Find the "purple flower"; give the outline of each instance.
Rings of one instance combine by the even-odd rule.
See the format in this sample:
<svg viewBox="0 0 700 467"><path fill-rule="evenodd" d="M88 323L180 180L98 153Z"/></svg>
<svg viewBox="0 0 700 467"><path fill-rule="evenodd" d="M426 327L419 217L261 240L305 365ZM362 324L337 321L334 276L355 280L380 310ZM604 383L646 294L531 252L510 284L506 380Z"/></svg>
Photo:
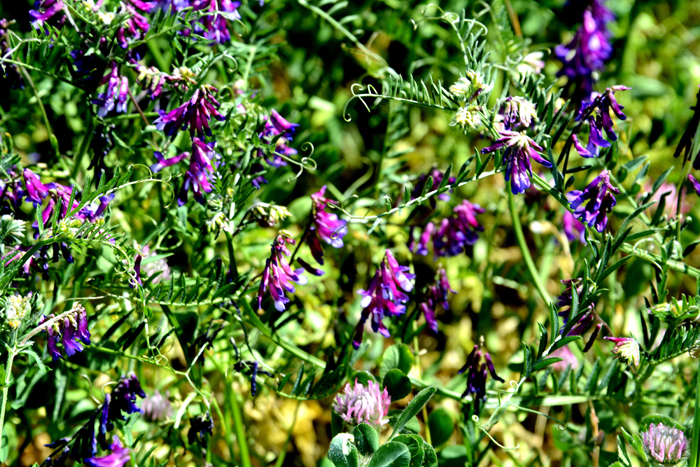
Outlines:
<svg viewBox="0 0 700 467"><path fill-rule="evenodd" d="M206 434L213 435L214 422L209 413L210 412L206 412L190 419L190 429L188 432L188 440L189 444L193 444L196 442L202 447L206 447L207 443Z"/></svg>
<svg viewBox="0 0 700 467"><path fill-rule="evenodd" d="M628 363L632 363L636 366L639 366L640 360L640 347L638 342L633 338L619 338L606 336L604 339L611 341L616 344L612 351L615 354L622 360L626 361Z"/></svg>
<svg viewBox="0 0 700 467"><path fill-rule="evenodd" d="M700 183L692 174L688 174L688 179L692 184L694 189L699 196L700 196Z"/></svg>
<svg viewBox="0 0 700 467"><path fill-rule="evenodd" d="M323 252L320 244L319 239L324 241L336 249L344 247L343 238L347 233L347 221L338 219L337 214L325 212L328 204L337 204L337 202L328 199L324 197L326 186L324 185L319 191L311 195L313 205L312 208L312 223L307 240L314 258L319 264L323 265Z"/></svg>
<svg viewBox="0 0 700 467"><path fill-rule="evenodd" d="M43 28L46 35L48 35L48 29L43 25L58 13L63 10L65 6L63 0L36 0L34 4L34 10L30 10L29 13L32 18L31 23L34 28L38 30ZM58 21L62 24L65 20L65 15Z"/></svg>
<svg viewBox="0 0 700 467"><path fill-rule="evenodd" d="M124 420L124 414L141 413L143 412L136 404L137 397L143 398L147 397L142 388L138 379L134 373L122 376L120 380L111 393L109 403L106 399L104 403L108 406L107 411L107 420L111 422L118 419ZM107 428L111 430L109 423Z"/></svg>
<svg viewBox="0 0 700 467"><path fill-rule="evenodd" d="M366 321L371 315L371 325L374 332L378 332L385 337L390 337L389 332L381 320L386 316L398 316L405 313L405 304L409 298L403 291L409 292L413 289L413 285L410 281L415 278L414 274L408 273L409 267L399 265L390 250L386 250L385 257L376 272L367 290L359 290L359 294L364 296L361 302L363 310L360 320L356 328L356 332L353 344L354 348L359 348L363 337L363 328Z"/></svg>
<svg viewBox="0 0 700 467"><path fill-rule="evenodd" d="M5 80L9 83L11 88L24 88L24 82L16 64L4 64L4 66L0 68L0 80ZM9 38L9 28L10 22L6 19L0 19L0 57L10 57L12 47Z"/></svg>
<svg viewBox="0 0 700 467"><path fill-rule="evenodd" d="M264 293L269 289L270 294L278 311L284 311L290 300L285 296L284 292L294 293L295 289L291 282L303 285L307 283L307 279L303 275L303 269L292 270L284 256L290 256L291 254L285 244L295 244L294 240L281 234L275 240L271 247L271 255L267 260L263 272L258 295L258 309L262 308L262 301Z"/></svg>
<svg viewBox="0 0 700 467"><path fill-rule="evenodd" d="M38 176L28 169L24 169L23 176L25 183L26 191L24 192L25 200L33 203L35 207L39 207L44 199L48 196L49 190L55 188L55 184L51 183L44 185Z"/></svg>
<svg viewBox="0 0 700 467"><path fill-rule="evenodd" d="M146 17L141 13L150 13L156 5L156 2L145 2L141 0L125 0L122 4L128 17L123 26L118 29L116 35L118 43L122 49L127 49L129 42L126 37L128 33L131 40L137 40L143 38L149 30L150 26Z"/></svg>
<svg viewBox="0 0 700 467"><path fill-rule="evenodd" d="M537 119L536 105L523 97L508 97L505 102L503 118L506 129L512 129L518 124L526 128L530 127L533 119Z"/></svg>
<svg viewBox="0 0 700 467"><path fill-rule="evenodd" d="M157 389L152 395L146 397L142 405L143 412L145 417L155 422L164 420L170 417L172 413L172 406L166 395L162 395Z"/></svg>
<svg viewBox="0 0 700 467"><path fill-rule="evenodd" d="M617 137L613 129L614 124L610 114L611 110L619 120L626 120L626 115L621 111L624 107L619 105L614 94L615 91L622 91L632 89L625 86L620 85L607 88L604 94L592 93L590 100L586 100L582 102L582 106L577 116L577 121L585 116L589 124L590 131L587 146L584 148L576 134L572 135L573 144L579 154L583 157L587 158L598 157L600 147L608 147L612 144L603 138L603 130L611 141L616 141Z"/></svg>
<svg viewBox="0 0 700 467"><path fill-rule="evenodd" d="M690 456L690 444L683 431L677 428L665 425L659 422L658 424L650 424L647 430L642 435L642 443L646 456L663 465L676 465L682 460Z"/></svg>
<svg viewBox="0 0 700 467"><path fill-rule="evenodd" d="M196 0L190 2L195 10L204 11L206 14L201 17L195 26L195 32L202 35L208 40L218 43L230 42L231 38L227 18L240 19L240 15L237 10L241 3L240 1L222 0ZM226 15L218 14L223 11Z"/></svg>
<svg viewBox="0 0 700 467"><path fill-rule="evenodd" d="M263 157L270 166L275 168L288 165L282 156L288 157L292 155L297 154L296 150L288 146L287 143L292 140L292 136L299 125L291 123L282 117L273 109L269 118L267 118L263 131L259 136L262 142L269 145L275 143L275 148L270 156L266 155L262 147L258 151L259 157Z"/></svg>
<svg viewBox="0 0 700 467"><path fill-rule="evenodd" d="M216 142L205 143L195 136L192 140L192 153L188 170L185 175L183 183L178 196L178 205L181 206L187 203L188 191L191 190L195 198L200 204L204 204L204 193L210 193L213 188L209 179L216 179L217 175L212 165L211 160L218 157L214 150Z"/></svg>
<svg viewBox="0 0 700 467"><path fill-rule="evenodd" d="M434 283L428 287L428 291L423 302L420 305L429 328L437 335L438 329L438 325L435 314L438 304L442 305L443 309L448 310L449 306L447 298L449 292L454 293L448 281L445 270L441 268L437 273L437 277Z"/></svg>
<svg viewBox="0 0 700 467"><path fill-rule="evenodd" d="M381 426L386 425L389 421L387 417L391 400L386 387L381 392L378 384L372 381L367 381L367 387L355 380L354 385L346 383L342 394L338 394L335 399L333 405L333 410L337 414L347 423L353 425L358 425L361 423L365 423L376 426Z"/></svg>
<svg viewBox="0 0 700 467"><path fill-rule="evenodd" d="M551 168L552 164L541 156L537 151L544 151L540 146L527 136L524 131L520 132L508 130L503 130L500 134L501 137L491 146L481 150L482 154L487 154L505 147L504 158L504 162L506 165L505 180L511 182L511 189L513 194L523 193L530 185L530 177L532 173L531 158L538 162L545 167Z"/></svg>
<svg viewBox="0 0 700 467"><path fill-rule="evenodd" d="M426 189L426 185L429 177L432 177L432 185L428 187L428 191L436 190L440 185L444 177L444 173L434 168L427 174L421 175L416 184L411 196L411 199L415 199L421 196ZM437 196L437 198L443 201L449 201L450 197L449 193L445 192ZM430 202L432 209L436 208L436 201L434 197L430 197ZM448 183L452 184L456 181L456 177L449 177Z"/></svg>
<svg viewBox="0 0 700 467"><path fill-rule="evenodd" d="M497 375L489 353L481 350L484 345L483 336L469 355L465 364L459 371L458 375L467 372L467 386L461 397L463 398L469 395L473 395L474 409L475 414L479 414L481 405L486 399L486 383L489 373L493 379L503 383L505 381Z"/></svg>
<svg viewBox="0 0 700 467"><path fill-rule="evenodd" d="M82 352L83 348L80 341L86 345L90 345L90 333L88 329L87 317L85 309L78 305L74 308L75 312L68 315L60 321L55 322L43 329L47 334L47 345L49 353L55 361L62 357L61 353L58 349L57 345L60 338L67 356L71 356L78 352ZM51 313L49 316L42 316L39 325L56 317Z"/></svg>
<svg viewBox="0 0 700 467"><path fill-rule="evenodd" d="M208 85L204 85L196 90L190 99L186 102L168 113L162 110L160 112L160 117L153 122L158 129L164 131L166 135L171 136L177 132L181 126L183 130L190 129L190 133L193 138L196 133L201 140L205 135L212 136L211 130L209 126L209 122L213 116L218 120L222 121L226 118L216 110L221 105L214 97L212 93L218 91L212 86Z"/></svg>
<svg viewBox="0 0 700 467"><path fill-rule="evenodd" d="M569 242L576 240L585 245L586 244L585 233L585 226L581 222L576 219L572 213L567 210L563 215L562 224L563 231Z"/></svg>
<svg viewBox="0 0 700 467"><path fill-rule="evenodd" d="M185 152L168 159L167 160L161 152L155 151L154 155L158 162L150 166L151 171L156 173L165 168L176 164L189 157L191 153Z"/></svg>
<svg viewBox="0 0 700 467"><path fill-rule="evenodd" d="M112 62L111 67L111 72L104 76L100 84L107 84L107 88L106 92L98 94L97 98L92 101L92 103L99 106L97 113L99 117L104 117L111 111L115 109L116 102L116 111L122 113L126 112L127 108L128 89L129 83L128 78L119 75L118 66L116 62Z"/></svg>
<svg viewBox="0 0 700 467"><path fill-rule="evenodd" d="M435 226L432 222L428 222L425 227L419 238L418 243L414 241L413 233L414 227L411 228L409 236L411 240L409 244L409 250L417 254L424 256L428 254L428 246L431 241L433 241L433 236L435 232Z"/></svg>
<svg viewBox="0 0 700 467"><path fill-rule="evenodd" d="M466 250L467 246L475 244L478 239L478 232L483 231L483 227L479 223L476 216L486 211L477 204L463 200L461 204L456 206L453 211L454 215L449 218L443 219L439 227L433 237L433 247L436 256L455 256L460 254Z"/></svg>
<svg viewBox="0 0 700 467"><path fill-rule="evenodd" d="M616 204L615 194L620 194L619 190L610 184L609 172L605 170L582 191L575 190L567 194L567 198L576 218L601 232L605 229L608 220L607 215Z"/></svg>
<svg viewBox="0 0 700 467"><path fill-rule="evenodd" d="M123 447L118 437L115 435L112 443L109 448L112 453L106 456L98 458L94 457L84 459L83 462L90 467L122 467L131 460L129 448Z"/></svg>

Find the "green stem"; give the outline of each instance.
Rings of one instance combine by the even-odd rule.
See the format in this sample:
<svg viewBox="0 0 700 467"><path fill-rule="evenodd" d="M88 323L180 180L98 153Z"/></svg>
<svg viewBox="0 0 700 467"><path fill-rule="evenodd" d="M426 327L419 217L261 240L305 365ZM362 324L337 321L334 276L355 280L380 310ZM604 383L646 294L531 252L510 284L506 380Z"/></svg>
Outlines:
<svg viewBox="0 0 700 467"><path fill-rule="evenodd" d="M551 306L552 302L542 282L536 267L532 258L524 236L520 219L519 214L516 210L514 195L510 189L510 181L507 188L509 199L509 205L513 226L518 244L521 250L524 262L531 276L535 286L543 300L548 307Z"/></svg>
<svg viewBox="0 0 700 467"><path fill-rule="evenodd" d="M696 383L695 409L693 423L693 435L691 447L691 457L688 466L691 467L700 467L700 412L698 409L700 406L700 363L698 367Z"/></svg>
<svg viewBox="0 0 700 467"><path fill-rule="evenodd" d="M242 467L251 467L250 455L247 442L240 405L233 391L227 391L229 398L229 402L233 417L234 423L234 427L239 447Z"/></svg>
<svg viewBox="0 0 700 467"><path fill-rule="evenodd" d="M5 415L8 396L9 388L12 376L12 367L15 354L15 348L8 350L7 362L5 368L5 380L3 384L2 395L2 399L0 407L0 452L2 452L4 437L3 439L4 429Z"/></svg>

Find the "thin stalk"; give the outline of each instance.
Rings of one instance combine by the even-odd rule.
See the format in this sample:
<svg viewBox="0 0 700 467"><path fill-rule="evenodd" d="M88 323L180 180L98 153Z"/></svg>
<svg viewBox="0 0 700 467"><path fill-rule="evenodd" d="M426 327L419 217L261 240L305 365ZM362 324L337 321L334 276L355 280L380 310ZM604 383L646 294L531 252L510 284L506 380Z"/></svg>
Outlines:
<svg viewBox="0 0 700 467"><path fill-rule="evenodd" d="M234 422L234 427L239 447L242 467L251 467L251 463L247 440L245 433L245 429L239 403L233 391L227 391L229 398L229 402Z"/></svg>
<svg viewBox="0 0 700 467"><path fill-rule="evenodd" d="M700 467L700 412L698 408L700 407L700 365L699 363L698 368L696 383L695 408L693 426L693 435L691 447L691 455L688 467Z"/></svg>
<svg viewBox="0 0 700 467"><path fill-rule="evenodd" d="M5 370L5 379L2 392L2 399L0 407L0 453L2 450L4 438L3 439L5 416L6 408L10 384L12 376L12 367L15 356L15 348L8 350L8 355Z"/></svg>
<svg viewBox="0 0 700 467"><path fill-rule="evenodd" d="M417 377L420 378L421 376L421 370L419 350L419 346L417 334L417 323L415 318L412 323L413 329L413 341L415 356L415 362L417 373ZM425 437L428 444L432 445L431 440L430 431L428 423L428 417L426 405L424 405L422 409L423 419L425 431Z"/></svg>
<svg viewBox="0 0 700 467"><path fill-rule="evenodd" d="M546 290L531 256L524 236L520 219L519 214L516 210L514 195L510 189L510 181L507 188L509 199L509 206L511 214L513 226L518 244L522 253L523 259L528 270L531 276L535 286L546 305L549 307L552 303L551 299Z"/></svg>

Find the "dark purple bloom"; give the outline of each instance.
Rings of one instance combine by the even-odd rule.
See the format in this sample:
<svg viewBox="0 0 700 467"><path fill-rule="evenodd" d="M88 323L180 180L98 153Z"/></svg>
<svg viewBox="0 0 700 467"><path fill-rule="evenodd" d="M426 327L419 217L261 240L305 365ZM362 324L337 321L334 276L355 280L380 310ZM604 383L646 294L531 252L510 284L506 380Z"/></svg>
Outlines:
<svg viewBox="0 0 700 467"><path fill-rule="evenodd" d="M155 151L154 155L158 162L150 166L152 172L156 173L163 169L164 167L168 167L176 164L180 162L184 159L190 156L190 152L185 152L175 156L171 158L166 159L162 153Z"/></svg>
<svg viewBox="0 0 700 467"><path fill-rule="evenodd" d="M483 231L483 227L479 223L475 215L485 213L485 210L477 204L471 203L464 199L462 203L454 208L454 215L449 218L443 219L439 227L433 237L433 247L436 256L455 256L465 251L468 245L473 245L478 240L478 236L477 232Z"/></svg>
<svg viewBox="0 0 700 467"><path fill-rule="evenodd" d="M576 219L572 213L567 210L563 215L562 224L563 231L569 242L576 240L585 245L586 244L585 233L585 226L581 222Z"/></svg>
<svg viewBox="0 0 700 467"><path fill-rule="evenodd" d="M192 153L188 170L185 175L183 183L178 196L178 205L183 206L187 201L188 191L191 190L195 198L200 204L204 204L204 193L210 193L213 189L210 179L214 180L217 176L211 161L217 159L218 156L214 150L216 142L206 143L195 136L192 141Z"/></svg>
<svg viewBox="0 0 700 467"><path fill-rule="evenodd" d="M426 186L429 177L432 177L432 183L431 187L428 187L428 191L436 190L440 185L444 177L444 173L434 168L427 174L424 174L420 176L411 195L411 199L415 199L421 196L426 188ZM443 201L449 201L450 197L449 193L445 192L437 196L437 198ZM434 209L436 206L436 202L435 198L431 197L430 200L431 207ZM456 177L449 177L448 183L452 184L456 181Z"/></svg>
<svg viewBox="0 0 700 467"><path fill-rule="evenodd" d="M438 304L442 305L443 309L448 310L449 306L447 299L449 292L455 293L451 288L444 269L439 269L434 284L430 285L424 301L420 305L427 323L430 329L437 334L438 330L438 325L435 314Z"/></svg>
<svg viewBox="0 0 700 467"><path fill-rule="evenodd" d="M542 147L536 143L523 132L519 132L508 130L503 130L500 134L501 137L491 146L481 150L482 154L486 154L500 149L505 147L504 158L504 163L506 164L505 179L511 182L511 189L513 194L523 193L530 185L530 176L532 175L531 158L538 162L545 167L551 168L553 164L541 156L537 151L543 151Z"/></svg>
<svg viewBox="0 0 700 467"><path fill-rule="evenodd" d="M398 316L405 313L405 304L409 299L408 295L401 291L410 292L413 288L411 281L416 275L409 273L409 267L399 265L390 250L387 250L384 258L376 272L367 290L359 290L359 294L364 296L361 302L363 310L360 320L357 326L353 346L358 349L362 341L364 324L370 316L373 331L378 332L385 337L391 337L382 320L386 316Z"/></svg>
<svg viewBox="0 0 700 467"><path fill-rule="evenodd" d="M271 115L266 121L263 131L259 136L262 142L266 144L275 144L275 148L270 156L266 155L262 147L258 151L259 157L263 157L268 164L272 167L279 167L287 165L287 163L282 156L288 157L292 155L297 154L296 150L288 146L287 143L292 140L292 136L299 125L291 123L282 117L273 109Z"/></svg>
<svg viewBox="0 0 700 467"><path fill-rule="evenodd" d="M264 293L269 289L270 294L278 311L284 311L290 300L286 297L284 292L294 293L295 289L291 282L303 285L307 283L307 279L303 275L303 269L292 270L284 256L291 256L291 253L285 244L295 244L294 240L281 234L275 240L271 247L271 256L267 259L265 267L263 271L258 296L258 308L262 308L262 301Z"/></svg>
<svg viewBox="0 0 700 467"><path fill-rule="evenodd" d="M31 23L34 28L38 30L43 28L46 34L48 35L48 29L43 25L48 21L54 17L58 13L63 10L65 6L63 0L36 0L34 4L34 10L30 10L29 13L31 17ZM65 16L59 20L61 23L65 20Z"/></svg>
<svg viewBox="0 0 700 467"><path fill-rule="evenodd" d="M692 174L688 174L688 179L692 184L694 189L699 196L700 196L700 183Z"/></svg>
<svg viewBox="0 0 700 467"><path fill-rule="evenodd" d="M153 122L158 129L164 131L168 136L172 136L182 127L183 131L189 128L192 138L196 133L199 138L204 138L204 135L212 136L211 130L209 126L209 122L213 116L218 120L222 121L226 118L216 110L221 105L214 97L212 93L218 91L212 86L208 85L204 85L196 90L190 99L186 102L168 113L164 111L160 111L160 117Z"/></svg>
<svg viewBox="0 0 700 467"><path fill-rule="evenodd" d="M486 399L486 383L489 373L493 379L503 383L505 381L496 374L494 366L489 353L483 352L481 348L485 345L482 337L479 344L475 345L473 350L469 355L465 364L459 371L458 375L467 372L467 386L462 395L463 398L468 395L472 395L474 404L474 410L475 414L479 414L481 405Z"/></svg>
<svg viewBox="0 0 700 467"><path fill-rule="evenodd" d="M208 445L206 434L213 435L214 422L209 413L210 412L206 412L190 419L191 428L188 432L188 440L189 444L194 444L196 441L201 447L205 447Z"/></svg>
<svg viewBox="0 0 700 467"><path fill-rule="evenodd" d="M116 111L122 113L126 112L127 108L128 89L129 83L128 78L119 75L118 65L112 61L110 73L104 76L100 84L107 84L107 88L106 92L98 94L97 98L92 101L92 103L99 106L97 113L99 117L104 117L111 111L115 109L116 102Z"/></svg>
<svg viewBox="0 0 700 467"><path fill-rule="evenodd" d="M3 83L3 87L8 85L4 83L9 83L11 88L24 88L24 82L16 64L4 64L0 69L0 83ZM8 57L11 53L11 45L8 32L11 22L4 18L0 20L0 57Z"/></svg>
<svg viewBox="0 0 700 467"><path fill-rule="evenodd" d="M610 115L611 111L619 120L626 120L626 115L621 111L624 107L619 105L614 94L615 91L622 91L632 89L625 86L620 85L607 88L604 94L592 93L590 100L583 100L581 108L577 116L577 121L585 116L589 124L590 133L588 143L585 149L581 143L577 135L572 135L574 146L579 154L584 158L598 157L600 147L609 147L611 143L603 138L603 130L611 141L617 141L617 136L612 128L614 124Z"/></svg>
<svg viewBox="0 0 700 467"><path fill-rule="evenodd" d="M83 348L80 341L87 345L90 345L90 333L87 326L87 318L85 310L82 306L76 306L75 311L61 320L53 323L44 329L47 334L47 346L50 354L54 361L62 357L57 345L60 338L67 356L71 356L78 352L82 352ZM42 317L40 321L40 325L56 317L52 313L51 315Z"/></svg>
<svg viewBox="0 0 700 467"><path fill-rule="evenodd" d="M116 35L117 41L122 49L128 49L127 32L131 40L137 40L143 38L148 31L150 27L148 20L142 13L150 13L156 5L156 2L146 2L139 0L125 0L122 4L126 11L128 17L123 26L118 29Z"/></svg>
<svg viewBox="0 0 700 467"><path fill-rule="evenodd" d="M83 459L83 462L90 467L122 467L131 460L129 448L123 447L119 438L115 435L112 443L110 447L111 454L106 456L97 458L95 457Z"/></svg>
<svg viewBox="0 0 700 467"><path fill-rule="evenodd" d="M44 185L38 176L28 169L24 169L23 176L25 183L26 191L24 192L25 200L33 203L35 207L39 207L44 199L48 196L50 189L55 188L55 184L51 183Z"/></svg>
<svg viewBox="0 0 700 467"><path fill-rule="evenodd" d="M616 204L615 194L620 194L619 190L611 185L608 171L604 170L582 191L575 190L567 194L568 199L576 217L582 222L585 223L601 232L605 229L608 220L607 215Z"/></svg>
<svg viewBox="0 0 700 467"><path fill-rule="evenodd" d="M129 375L122 376L119 382L111 393L109 403L105 402L108 406L107 418L111 421L118 420L124 420L124 414L141 413L142 411L136 404L136 397L145 398L146 394L141 387L140 383L135 374L132 373Z"/></svg>
<svg viewBox="0 0 700 467"><path fill-rule="evenodd" d="M336 249L344 247L343 238L347 233L347 221L338 219L337 214L325 212L329 204L337 204L337 202L328 199L324 197L326 186L324 185L319 191L311 195L312 201L312 223L307 240L313 256L319 264L323 265L323 253L319 239L324 241Z"/></svg>
<svg viewBox="0 0 700 467"><path fill-rule="evenodd" d="M87 84L91 84L97 87L102 79L106 66L106 62L95 53L87 53L81 49L72 50L70 54L73 60L73 64L75 68L74 76L79 80Z"/></svg>

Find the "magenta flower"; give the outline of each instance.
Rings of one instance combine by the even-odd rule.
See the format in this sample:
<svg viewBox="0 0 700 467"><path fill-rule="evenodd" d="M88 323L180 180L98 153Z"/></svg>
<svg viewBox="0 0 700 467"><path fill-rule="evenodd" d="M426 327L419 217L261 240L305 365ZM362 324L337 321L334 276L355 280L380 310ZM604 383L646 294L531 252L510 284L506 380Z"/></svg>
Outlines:
<svg viewBox="0 0 700 467"><path fill-rule="evenodd" d="M112 443L109 448L110 448L111 454L99 458L93 457L84 459L83 462L90 467L122 467L131 460L129 448L123 447L119 438L115 435Z"/></svg>
<svg viewBox="0 0 700 467"><path fill-rule="evenodd" d="M654 424L653 422L642 435L642 442L644 450L647 456L657 462L663 465L675 465L690 455L690 449L689 442L683 431L675 427L667 426L662 423Z"/></svg>
<svg viewBox="0 0 700 467"><path fill-rule="evenodd" d="M557 349L553 352L548 355L548 357L557 358L561 358L562 360L552 364L551 367L554 371L559 372L565 371L568 368L572 369L577 369L579 366L579 362L567 345Z"/></svg>
<svg viewBox="0 0 700 467"><path fill-rule="evenodd" d="M449 304L447 298L449 292L454 293L448 281L445 270L441 268L438 271L434 284L430 285L424 301L419 306L423 313L428 326L436 335L438 331L438 324L435 314L438 304L442 305L444 310L449 310Z"/></svg>
<svg viewBox="0 0 700 467"><path fill-rule="evenodd" d="M612 351L612 352L617 355L620 359L629 363L633 363L635 366L639 366L640 360L640 347L638 342L633 338L619 338L606 336L604 339L614 342L615 346Z"/></svg>
<svg viewBox="0 0 700 467"><path fill-rule="evenodd" d="M366 387L362 384L355 380L354 386L346 383L343 393L336 396L333 405L333 410L337 414L347 423L353 425L357 425L361 423L365 423L376 426L381 426L390 422L387 418L389 407L391 403L391 399L386 388L381 391L378 384L372 381L368 381Z"/></svg>
<svg viewBox="0 0 700 467"><path fill-rule="evenodd" d="M128 78L119 75L117 62L112 62L111 66L111 70L109 74L105 75L100 84L107 84L107 88L106 92L98 94L97 98L92 101L92 103L99 106L97 113L99 117L104 117L111 111L115 109L116 102L116 112L121 113L126 112L127 108L128 88L129 84Z"/></svg>
<svg viewBox="0 0 700 467"><path fill-rule="evenodd" d="M222 121L226 118L218 112L219 103L214 97L212 93L218 90L211 85L204 85L196 90L190 99L186 102L168 113L164 111L160 111L160 117L153 122L158 129L163 131L169 136L173 136L181 127L184 130L190 129L190 133L193 138L196 133L200 139L204 138L204 134L212 136L211 130L209 126L209 122L212 117Z"/></svg>
<svg viewBox="0 0 700 467"><path fill-rule="evenodd" d="M44 185L38 176L28 169L24 169L23 174L23 179L24 177L26 191L23 192L26 201L32 202L35 207L39 207L44 199L48 196L49 190L55 188L55 184L51 183Z"/></svg>
<svg viewBox="0 0 700 467"><path fill-rule="evenodd" d="M259 136L262 142L266 144L271 144L275 141L275 148L270 156L266 155L261 147L258 151L259 157L263 157L270 166L275 168L288 165L281 155L288 157L292 155L297 154L296 150L288 146L287 143L292 140L292 136L299 125L289 122L280 115L277 111L273 109L270 116L266 121L263 131Z"/></svg>
<svg viewBox="0 0 700 467"><path fill-rule="evenodd" d="M31 25L38 30L43 28L46 35L48 35L48 28L46 28L44 24L51 19L58 13L63 10L65 6L63 0L36 0L34 4L34 10L30 10L29 14L31 17ZM65 20L65 15L59 19L61 25Z"/></svg>
<svg viewBox="0 0 700 467"><path fill-rule="evenodd" d="M214 150L216 142L205 143L195 136L192 141L192 153L188 170L185 175L183 183L178 196L178 205L181 206L187 202L188 195L188 191L191 190L195 198L200 204L204 204L204 193L210 193L213 188L210 180L216 180L217 176L211 161L215 160L219 157Z"/></svg>
<svg viewBox="0 0 700 467"><path fill-rule="evenodd" d="M292 270L284 256L290 256L291 252L287 248L286 244L295 244L294 240L281 234L275 240L271 247L271 255L267 260L263 272L258 295L258 309L262 308L262 301L264 293L268 290L274 302L275 308L279 311L284 311L290 300L286 297L284 292L294 293L295 289L291 282L303 285L307 283L307 279L303 275L303 269Z"/></svg>
<svg viewBox="0 0 700 467"><path fill-rule="evenodd" d="M606 228L608 219L606 214L611 212L616 203L615 195L620 193L619 189L611 185L610 180L609 172L604 170L582 191L574 190L566 195L574 212L576 218L601 232Z"/></svg>
<svg viewBox="0 0 700 467"><path fill-rule="evenodd" d="M311 195L312 201L312 223L309 234L306 239L314 258L319 264L324 265L323 253L319 239L324 241L336 249L344 247L343 238L347 233L347 221L339 219L337 214L330 213L325 210L329 204L337 204L337 202L328 199L324 197L326 186L324 185L319 191Z"/></svg>
<svg viewBox="0 0 700 467"><path fill-rule="evenodd" d="M486 384L489 373L492 378L500 382L505 381L497 375L489 353L483 352L481 348L484 344L482 336L479 344L475 345L473 350L469 355L465 364L459 371L458 375L467 372L467 386L461 397L463 398L469 395L473 395L474 411L477 415L480 411L480 406L486 399Z"/></svg>
<svg viewBox="0 0 700 467"><path fill-rule="evenodd" d="M463 200L461 204L456 206L453 210L454 214L452 217L443 219L439 227L433 237L433 243L434 251L436 256L456 256L467 250L467 246L475 244L478 239L478 232L483 231L483 227L480 225L476 216L486 211L477 204Z"/></svg>
<svg viewBox="0 0 700 467"><path fill-rule="evenodd" d="M538 153L544 149L526 135L525 131L519 132L508 130L501 130L500 137L492 146L480 150L482 154L487 154L505 147L504 157L503 161L506 165L505 177L506 181L510 181L513 194L523 193L530 185L530 177L532 174L532 169L530 159L533 159L545 167L551 168L552 164Z"/></svg>
<svg viewBox="0 0 700 467"><path fill-rule="evenodd" d="M409 298L401 289L406 292L410 292L413 288L411 281L416 275L408 273L409 267L399 265L390 250L387 250L384 258L376 272L371 282L368 290L359 290L359 294L364 296L361 302L363 310L360 320L356 328L356 333L353 342L354 348L359 348L363 337L363 328L366 321L371 315L371 324L374 332L378 332L385 337L390 337L389 332L381 320L386 316L398 316L405 313L405 304Z"/></svg>
<svg viewBox="0 0 700 467"><path fill-rule="evenodd" d="M138 40L143 38L149 30L150 26L147 18L141 13L150 13L157 4L157 2L145 2L141 0L125 0L122 4L128 17L123 26L118 29L116 35L118 43L122 49L127 49L129 44L126 36L128 34L131 40Z"/></svg>
<svg viewBox="0 0 700 467"><path fill-rule="evenodd" d="M569 242L573 242L574 240L578 240L581 244L586 245L585 232L585 226L581 222L576 219L572 213L567 210L563 215L562 224L563 231Z"/></svg>
<svg viewBox="0 0 700 467"><path fill-rule="evenodd" d="M692 174L688 174L688 180L691 182L694 189L699 196L700 196L700 183Z"/></svg>

